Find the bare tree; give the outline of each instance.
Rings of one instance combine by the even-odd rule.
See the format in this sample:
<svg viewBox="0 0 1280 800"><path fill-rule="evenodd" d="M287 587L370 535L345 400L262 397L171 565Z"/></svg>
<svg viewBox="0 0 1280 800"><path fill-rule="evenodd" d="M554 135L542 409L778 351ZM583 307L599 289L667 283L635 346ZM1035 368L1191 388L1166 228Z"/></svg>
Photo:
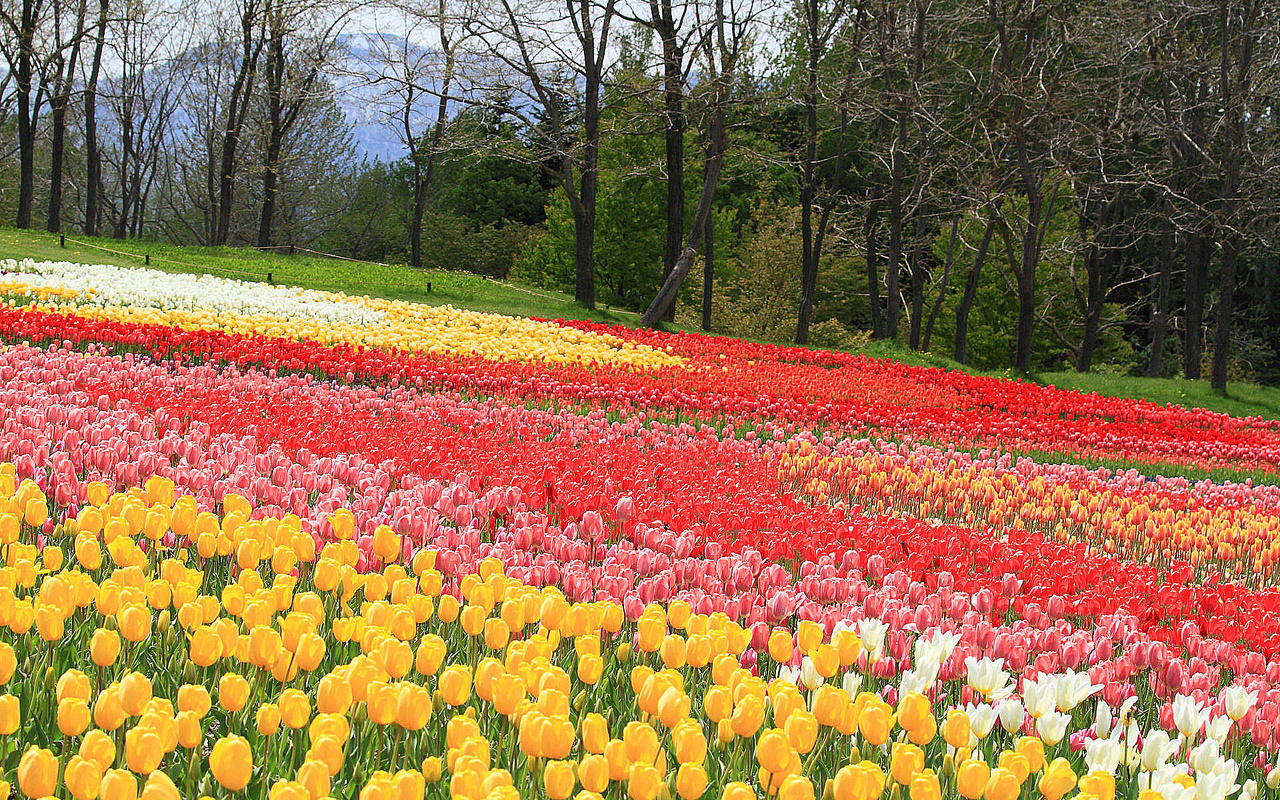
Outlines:
<svg viewBox="0 0 1280 800"><path fill-rule="evenodd" d="M844 22L846 9L843 0L800 0L799 31L803 41L804 73L801 97L805 118L805 132L800 160L801 184L801 223L802 241L801 292L795 340L797 344L807 344L820 255L816 246L813 220L818 184L819 107L822 100L820 82L821 67L833 37Z"/></svg>
<svg viewBox="0 0 1280 800"><path fill-rule="evenodd" d="M14 77L19 157L19 180L16 225L21 228L31 228L35 193L35 156L40 110L44 103L44 84L37 80L43 66L40 52L44 50L39 40L48 10L48 0L20 0L17 4L0 3L0 25L4 26L6 34L3 40L8 70Z"/></svg>
<svg viewBox="0 0 1280 800"><path fill-rule="evenodd" d="M1219 299L1215 324L1214 347L1211 369L1211 385L1217 392L1225 392L1230 352L1231 331L1235 313L1235 300L1240 256L1245 244L1246 211L1241 196L1249 167L1251 128L1250 117L1256 120L1263 109L1254 105L1253 90L1254 73L1260 62L1272 70L1278 68L1274 58L1276 52L1274 8L1269 16L1262 13L1263 0L1218 0L1218 24L1221 38L1217 79L1218 100L1222 111L1221 153L1218 166L1220 199L1217 205L1217 223L1221 234ZM1270 23L1270 31L1263 43L1264 26ZM1262 103L1268 107L1274 100L1269 98Z"/></svg>
<svg viewBox="0 0 1280 800"><path fill-rule="evenodd" d="M120 17L108 23L109 41L117 73L101 87L109 110L108 122L115 139L104 143L104 154L114 179L114 193L102 198L114 217L113 235L117 238L141 235L145 225L147 206L163 149L168 145L171 120L185 86L186 71L175 67L175 59L186 51L186 30L180 10L150 5L147 0L125 0Z"/></svg>
<svg viewBox="0 0 1280 800"><path fill-rule="evenodd" d="M47 230L54 233L60 232L62 225L62 196L68 109L75 80L77 63L84 38L87 9L86 0L79 0L69 9L62 0L53 0L51 14L54 29L52 43L56 49L52 57L51 74L50 113L53 120L49 155L50 161Z"/></svg>
<svg viewBox="0 0 1280 800"><path fill-rule="evenodd" d="M664 160L663 165L666 188L665 230L662 280L666 280L674 268L685 244L686 192L685 169L685 141L689 123L688 116L690 70L694 69L706 32L695 23L704 15L698 15L695 0L649 0L639 4L635 13L620 12L621 17L654 32L658 40L657 69L660 74L661 116L664 139ZM674 319L674 305L669 308L666 320Z"/></svg>
<svg viewBox="0 0 1280 800"><path fill-rule="evenodd" d="M710 34L704 38L702 66L708 84L706 150L702 188L687 239L671 273L666 277L653 300L641 317L641 325L651 327L664 317L673 304L683 281L692 267L711 223L712 205L727 146L726 118L736 82L739 64L750 38L758 11L751 0L738 4L730 0L715 0L707 25ZM709 288L704 286L704 296Z"/></svg>
<svg viewBox="0 0 1280 800"><path fill-rule="evenodd" d="M483 48L476 58L496 68L480 78L487 88L486 97L503 99L505 110L521 119L531 133L540 165L553 175L565 193L573 215L575 239L575 298L589 308L595 308L594 247L600 142L600 101L610 53L610 30L616 18L617 0L546 0L518 4L508 0L499 0L496 16L475 22L476 40ZM517 98L508 105L505 98Z"/></svg>
<svg viewBox="0 0 1280 800"><path fill-rule="evenodd" d="M222 245L228 242L233 206L238 152L258 72L258 62L266 42L267 10L270 0L232 0L231 19L218 27L218 45L233 61L234 74L229 93L221 109L223 118L215 160L211 158L208 167L217 186L217 201L210 244Z"/></svg>
<svg viewBox="0 0 1280 800"><path fill-rule="evenodd" d="M466 21L473 18L473 9L465 5L452 7L444 0L435 0L423 6L410 6L398 15L404 34L398 36L374 35L369 37L367 54L358 60L357 80L366 81L377 93L373 98L389 128L393 130L408 153L412 173L413 185L409 230L410 265L422 267L422 234L424 214L443 144L449 116L451 93L456 90L456 76L460 46L465 43ZM418 40L429 32L437 39L437 47L425 46Z"/></svg>
<svg viewBox="0 0 1280 800"><path fill-rule="evenodd" d="M311 0L264 0L265 58L263 64L263 114L264 118L262 178L262 200L257 241L259 248L273 243L273 227L278 196L278 185L284 142L307 104L313 100L323 69L327 66L348 14L325 3L316 3Z"/></svg>
<svg viewBox="0 0 1280 800"><path fill-rule="evenodd" d="M1012 170L1020 203L996 207L1002 218L996 230L1004 238L1014 271L1018 311L1015 330L1014 370L1025 374L1031 370L1033 334L1036 317L1036 275L1052 213L1061 207L1054 196L1060 187L1048 185L1048 177L1054 163L1051 157L1059 127L1068 124L1059 111L1064 81L1070 68L1070 38L1064 29L1071 10L1067 2L1026 3L1019 0L988 0L983 37L993 65L990 76L994 84L996 138L992 139L999 149L990 162ZM1026 210L1011 214L1018 207Z"/></svg>
<svg viewBox="0 0 1280 800"><path fill-rule="evenodd" d="M85 82L84 97L84 128L86 159L85 206L83 229L86 235L93 236L97 234L100 211L101 175L101 156L97 131L97 96L105 45L110 0L98 0L98 10L96 24L93 30L94 49L89 73Z"/></svg>

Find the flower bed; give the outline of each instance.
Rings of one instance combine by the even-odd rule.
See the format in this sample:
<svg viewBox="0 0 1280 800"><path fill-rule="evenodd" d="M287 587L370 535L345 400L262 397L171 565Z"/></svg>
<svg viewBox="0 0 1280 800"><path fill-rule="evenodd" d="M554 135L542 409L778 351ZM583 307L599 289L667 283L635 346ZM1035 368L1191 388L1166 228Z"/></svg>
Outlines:
<svg viewBox="0 0 1280 800"><path fill-rule="evenodd" d="M270 312L213 303L176 312L200 281L125 291L138 276L34 264L0 291L23 301L0 314L0 543L0 679L0 771L28 797L468 797L722 797L1209 798L1262 792L1279 780L1280 591L1275 590L1277 487L1168 479L921 444L948 435L965 447L1058 452L1061 461L1101 452L1275 469L1276 425L865 361L852 357L689 336L484 320L488 350L449 346L455 322L434 330L443 347L376 347L388 342L327 337L341 324L364 330L382 321L336 319L348 299L284 293ZM553 339L550 351L519 345L523 335ZM396 319L429 320L432 312L415 306ZM958 434L982 413L997 421Z"/></svg>

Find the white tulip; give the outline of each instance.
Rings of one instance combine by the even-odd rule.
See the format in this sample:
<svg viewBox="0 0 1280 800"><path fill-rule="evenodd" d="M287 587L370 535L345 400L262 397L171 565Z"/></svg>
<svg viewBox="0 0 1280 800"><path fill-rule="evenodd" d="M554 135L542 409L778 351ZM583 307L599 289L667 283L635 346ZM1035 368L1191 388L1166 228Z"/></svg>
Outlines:
<svg viewBox="0 0 1280 800"><path fill-rule="evenodd" d="M998 717L996 709L988 704L965 705L964 710L969 717L971 731L976 738L983 739L990 733Z"/></svg>
<svg viewBox="0 0 1280 800"><path fill-rule="evenodd" d="M878 660L883 652L884 643L888 628L881 620L870 618L865 618L858 621L858 630L859 636L868 652L869 661L874 662Z"/></svg>
<svg viewBox="0 0 1280 800"><path fill-rule="evenodd" d="M1233 724L1232 718L1225 715L1213 717L1206 727L1206 733L1208 737L1217 741L1220 745L1224 744Z"/></svg>
<svg viewBox="0 0 1280 800"><path fill-rule="evenodd" d="M1012 694L1013 690L1009 674L1004 672L1004 659L977 659L971 656L965 659L966 677L969 686L981 694L989 701L1001 700Z"/></svg>
<svg viewBox="0 0 1280 800"><path fill-rule="evenodd" d="M1206 740L1201 744L1191 750L1188 761L1197 773L1204 773L1217 772L1221 761L1220 746L1217 740L1211 738Z"/></svg>
<svg viewBox="0 0 1280 800"><path fill-rule="evenodd" d="M368 325L384 323L385 315L366 306L357 299L331 293L203 275L164 273L153 269L24 260L16 264L9 262L5 268L21 274L20 281L34 287L60 287L78 292L77 304L98 308L126 306L177 311L208 310L215 313L228 312L241 315L312 319L333 323Z"/></svg>
<svg viewBox="0 0 1280 800"><path fill-rule="evenodd" d="M1010 734L1014 734L1021 729L1025 716L1023 704L1018 698L1006 698L1000 704L998 709L1001 726Z"/></svg>
<svg viewBox="0 0 1280 800"><path fill-rule="evenodd" d="M1099 738L1106 738L1110 736L1112 725L1112 710L1109 704L1104 700L1099 700L1096 707L1095 722L1093 728L1095 735Z"/></svg>
<svg viewBox="0 0 1280 800"><path fill-rule="evenodd" d="M1221 696L1228 716L1234 721L1238 721L1248 714L1249 710L1253 708L1258 698L1258 691L1247 691L1243 686L1233 685L1223 690Z"/></svg>
<svg viewBox="0 0 1280 800"><path fill-rule="evenodd" d="M1198 773L1196 777L1195 796L1196 800L1225 800L1239 788L1234 781L1223 775L1211 773Z"/></svg>
<svg viewBox="0 0 1280 800"><path fill-rule="evenodd" d="M1144 770L1154 771L1162 766L1177 752L1178 744L1172 740L1165 730L1157 728L1153 730L1144 738L1142 748L1142 765Z"/></svg>
<svg viewBox="0 0 1280 800"><path fill-rule="evenodd" d="M800 670L801 680L806 688L812 691L822 686L824 682L824 678L817 670L812 660L809 656L803 656L802 665Z"/></svg>
<svg viewBox="0 0 1280 800"><path fill-rule="evenodd" d="M1057 688L1056 683L1050 675L1041 675L1038 680L1024 679L1023 684L1023 700L1030 715L1034 718L1038 718L1054 710L1057 703Z"/></svg>
<svg viewBox="0 0 1280 800"><path fill-rule="evenodd" d="M1056 676L1056 705L1058 710L1065 713L1069 713L1087 698L1103 690L1103 685L1093 683L1087 671L1078 673L1069 669L1066 673Z"/></svg>
<svg viewBox="0 0 1280 800"><path fill-rule="evenodd" d="M845 673L842 682L842 688L851 698L855 698L860 693L863 680L863 675L855 670L851 670Z"/></svg>
<svg viewBox="0 0 1280 800"><path fill-rule="evenodd" d="M1085 760L1090 772L1095 771L1103 771L1113 776L1125 753L1124 744L1116 740L1107 738L1091 739L1086 745L1086 753Z"/></svg>
<svg viewBox="0 0 1280 800"><path fill-rule="evenodd" d="M1065 737L1068 725L1071 720L1071 716L1054 711L1050 711L1036 719L1036 731L1045 744L1052 746L1058 744ZM1119 757L1119 751L1117 751L1117 761Z"/></svg>
<svg viewBox="0 0 1280 800"><path fill-rule="evenodd" d="M1185 737L1192 739L1197 736L1207 717L1208 712L1203 710L1192 696L1179 694L1175 697L1172 703L1172 712L1175 726Z"/></svg>

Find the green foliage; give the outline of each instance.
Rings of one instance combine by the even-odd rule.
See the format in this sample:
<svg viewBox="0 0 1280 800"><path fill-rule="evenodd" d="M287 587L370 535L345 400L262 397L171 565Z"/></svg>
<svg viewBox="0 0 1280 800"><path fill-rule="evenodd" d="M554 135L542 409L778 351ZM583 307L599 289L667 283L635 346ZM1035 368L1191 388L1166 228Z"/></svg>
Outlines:
<svg viewBox="0 0 1280 800"><path fill-rule="evenodd" d="M348 209L316 243L314 249L366 260L384 262L406 262L408 249L408 206L410 201L411 183L405 162L387 164L375 162L365 166L353 182L348 192Z"/></svg>
<svg viewBox="0 0 1280 800"><path fill-rule="evenodd" d="M434 212L424 218L422 239L424 267L447 270L459 270L485 276L504 279L508 277L515 259L529 237L529 228L523 224L511 222L501 226L489 224L473 230L471 220L454 214Z"/></svg>
<svg viewBox="0 0 1280 800"><path fill-rule="evenodd" d="M1079 217L1072 198L1060 194L1052 209L1046 211L1047 228L1036 278L1037 317L1033 337L1033 362L1036 369L1060 369L1072 362L1085 330L1079 302L1087 284L1079 239ZM967 349L968 362L982 370L999 370L1011 364L1015 349L1015 327L1018 311L1015 271L1021 254L1016 224L1004 226L992 237L969 318ZM956 313L984 231L985 221L972 212L962 220L947 294L937 320L932 348L944 352L953 351ZM1126 370L1135 359L1131 346L1121 337L1119 324L1125 318L1119 306L1110 305L1104 308L1095 360L1100 364L1119 364ZM1005 219L1017 221L1026 211L1025 199L1015 197L1004 200L1000 212ZM950 229L940 232L934 244L934 254L940 263L946 259ZM934 299L940 289L941 270L932 275L926 295Z"/></svg>
<svg viewBox="0 0 1280 800"><path fill-rule="evenodd" d="M745 236L728 275L716 281L712 305L712 326L714 331L751 339L788 343L794 337L799 305L799 265L801 258L800 210L794 207L762 204L752 216L758 226ZM822 288L815 299L811 337L814 346L856 350L870 341L866 336L854 333L849 321L859 314L857 291L853 284L860 269L854 260L826 255L820 266L819 284ZM865 297L860 304L865 309Z"/></svg>
<svg viewBox="0 0 1280 800"><path fill-rule="evenodd" d="M661 158L661 141L655 138L618 136L600 155L600 190L596 207L595 264L598 302L640 311L649 303L661 283L665 233L666 184L652 166ZM515 272L522 280L559 289L571 287L574 279L574 224L569 202L562 189L552 191L546 211L546 229L518 257ZM686 204L689 224L701 185L698 175L686 172Z"/></svg>
<svg viewBox="0 0 1280 800"><path fill-rule="evenodd" d="M485 149L478 152L469 147L457 147L441 155L433 180L431 204L436 210L465 218L475 230L485 226L499 227L509 222L516 222L526 226L537 225L544 221L549 189L553 181L534 161L534 156L513 126L496 113L467 110L458 115L449 126L450 136L460 142L476 139L485 141Z"/></svg>

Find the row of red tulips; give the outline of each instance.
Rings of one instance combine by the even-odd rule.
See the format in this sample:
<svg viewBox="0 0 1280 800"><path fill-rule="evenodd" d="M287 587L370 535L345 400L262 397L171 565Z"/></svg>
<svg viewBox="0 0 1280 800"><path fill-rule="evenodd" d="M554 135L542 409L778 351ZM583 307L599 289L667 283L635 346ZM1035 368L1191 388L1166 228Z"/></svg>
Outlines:
<svg viewBox="0 0 1280 800"><path fill-rule="evenodd" d="M1086 395L1027 384L914 367L842 354L758 345L725 338L647 333L610 329L611 333L667 349L685 358L685 365L649 371L595 364L552 364L399 353L264 336L243 337L208 331L178 331L167 326L105 321L24 309L0 308L0 341L104 343L170 358L259 365L328 376L347 381L398 383L431 390L475 392L534 402L603 407L618 414L637 409L667 419L695 419L723 427L765 428L769 433L821 428L840 436L907 436L961 447L1060 453L1068 457L1179 464L1200 469L1226 468L1274 474L1280 464L1280 429L1275 422Z"/></svg>

